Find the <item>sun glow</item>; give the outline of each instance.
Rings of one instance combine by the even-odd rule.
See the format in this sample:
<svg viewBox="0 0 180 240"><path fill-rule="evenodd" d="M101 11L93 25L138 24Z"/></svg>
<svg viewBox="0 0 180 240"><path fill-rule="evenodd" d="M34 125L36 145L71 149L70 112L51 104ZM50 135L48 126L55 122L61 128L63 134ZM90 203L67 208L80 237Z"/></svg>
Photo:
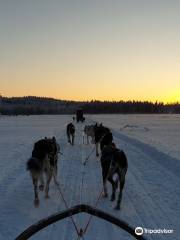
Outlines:
<svg viewBox="0 0 180 240"><path fill-rule="evenodd" d="M169 103L174 103L179 102L180 104L180 88L178 88L173 90L169 93L169 97L168 97L166 102Z"/></svg>
<svg viewBox="0 0 180 240"><path fill-rule="evenodd" d="M3 0L0 9L0 25L1 29L0 48L0 93L6 96L26 96L31 95L51 97L69 100L107 100L111 101L128 100L160 102L169 103L180 101L180 80L179 67L180 53L179 49L180 35L179 27L180 17L179 13L180 1L175 4L170 1L163 2L154 0L148 1L127 1L107 1L103 5L95 1L55 1L56 5L44 0L40 1L24 1L20 8L18 1L14 1L10 4Z"/></svg>

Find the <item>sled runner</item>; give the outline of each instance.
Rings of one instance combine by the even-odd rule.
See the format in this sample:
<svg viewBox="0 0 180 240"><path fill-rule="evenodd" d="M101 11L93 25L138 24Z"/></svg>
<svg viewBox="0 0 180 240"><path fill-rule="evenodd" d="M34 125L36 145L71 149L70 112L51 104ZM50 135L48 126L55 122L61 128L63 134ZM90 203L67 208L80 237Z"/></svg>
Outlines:
<svg viewBox="0 0 180 240"><path fill-rule="evenodd" d="M143 236L135 234L135 229L132 227L127 223L121 220L116 217L96 208L92 207L88 205L80 204L82 205L77 205L67 210L59 212L55 214L43 219L32 225L19 235L15 240L24 240L28 239L39 231L56 222L64 219L71 216L84 212L97 217L113 224L127 232L136 239L141 240L146 240ZM86 231L88 226L86 226L84 230L81 228L78 232L79 239L84 236L85 236Z"/></svg>

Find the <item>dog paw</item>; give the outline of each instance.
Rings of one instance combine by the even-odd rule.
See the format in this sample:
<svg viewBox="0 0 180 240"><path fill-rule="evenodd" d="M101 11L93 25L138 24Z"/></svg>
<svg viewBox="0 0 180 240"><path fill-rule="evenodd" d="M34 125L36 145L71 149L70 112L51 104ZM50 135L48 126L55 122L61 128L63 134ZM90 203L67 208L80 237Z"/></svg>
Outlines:
<svg viewBox="0 0 180 240"><path fill-rule="evenodd" d="M107 198L108 196L107 192L106 194L105 192L102 196L103 198Z"/></svg>
<svg viewBox="0 0 180 240"><path fill-rule="evenodd" d="M113 195L111 198L111 201L114 201L115 199L115 197Z"/></svg>
<svg viewBox="0 0 180 240"><path fill-rule="evenodd" d="M120 206L117 206L113 208L116 210L120 210Z"/></svg>
<svg viewBox="0 0 180 240"><path fill-rule="evenodd" d="M36 208L39 207L39 199L35 199L34 201L34 205Z"/></svg>

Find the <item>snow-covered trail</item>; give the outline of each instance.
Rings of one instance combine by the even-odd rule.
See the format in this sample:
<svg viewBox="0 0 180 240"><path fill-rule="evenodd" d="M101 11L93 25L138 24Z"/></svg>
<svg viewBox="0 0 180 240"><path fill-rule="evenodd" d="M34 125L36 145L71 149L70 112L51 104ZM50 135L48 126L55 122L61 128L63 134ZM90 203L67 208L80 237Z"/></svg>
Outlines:
<svg viewBox="0 0 180 240"><path fill-rule="evenodd" d="M178 175L180 168L179 160L174 159L167 155L158 151L154 148L150 146L116 132L114 132L115 140L118 144L119 141L119 147L124 149L127 155L129 162L129 168L126 186L126 191L128 199L126 207L129 209L128 204L132 204L131 211L121 211L126 214L121 216L129 222L142 227L153 229L165 228L170 229L174 229L175 233L167 238L170 239L178 239L179 233L180 203L179 204L180 190L179 186L180 184L180 176ZM166 239L167 235L154 235L151 239ZM136 212L136 217L132 219L130 214L135 210ZM139 215L140 221L136 220ZM167 163L169 160L169 166ZM148 240L150 237L148 234Z"/></svg>
<svg viewBox="0 0 180 240"><path fill-rule="evenodd" d="M50 199L46 200L41 192L40 195L40 204L39 208L34 208L33 203L33 190L31 180L29 174L25 169L25 164L26 160L30 155L32 150L33 142L42 137L55 135L60 145L64 155L60 156L58 176L64 196L70 207L80 203L87 203L93 206L102 188L101 172L99 159L95 157L95 152L84 167L83 163L94 146L83 144L83 124L76 124L76 137L74 146L70 146L67 142L65 130L65 126L70 120L69 116L49 118L44 121L32 118L29 123L22 127L24 121L16 123L16 127L9 130L6 130L6 124L11 128L11 119L9 123L2 123L0 143L0 170L0 239L13 239L24 229L42 218L61 210L65 209L64 203L60 197L57 189L52 182L50 190ZM138 141L124 135L113 129L114 140L120 148L124 149L128 157L129 165L123 197L121 211L117 211L113 210L114 204L107 199L102 199L97 207L121 218L135 227L139 226L149 228L162 228L174 229L174 234L166 236L162 235L146 235L147 239L178 239L180 232L178 228L180 213L180 207L179 200L180 192L179 187L180 183L178 162L174 167L173 161L176 161L169 156L156 150L149 145ZM132 239L129 235L116 227L106 222L93 217L92 221L88 229L85 239L101 240L102 239L107 240ZM70 218L50 226L35 235L31 239L58 239L67 240L78 239ZM73 218L79 227L85 226L89 216L86 214L79 214ZM168 160L171 165L168 168ZM162 163L165 158L165 164ZM10 131L9 136L6 135Z"/></svg>

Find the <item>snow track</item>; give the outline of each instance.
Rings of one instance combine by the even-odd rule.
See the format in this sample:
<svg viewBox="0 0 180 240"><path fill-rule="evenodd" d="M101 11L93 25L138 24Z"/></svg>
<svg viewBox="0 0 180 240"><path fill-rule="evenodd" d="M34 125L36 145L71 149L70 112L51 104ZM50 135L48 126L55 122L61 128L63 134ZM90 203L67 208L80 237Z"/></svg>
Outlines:
<svg viewBox="0 0 180 240"><path fill-rule="evenodd" d="M101 170L99 159L95 157L95 151L85 165L82 165L94 146L83 144L83 124L76 124L76 132L75 145L72 146L67 143L65 127L67 123L72 120L70 116L36 116L27 118L0 118L0 125L0 222L0 239L5 240L14 239L17 235L30 225L44 217L65 209L64 204L54 183L52 182L50 188L50 199L45 200L43 193L40 193L40 204L39 208L34 208L33 203L33 190L31 180L28 172L26 172L25 165L26 161L30 156L34 142L38 139L45 136L49 137L56 136L64 156L59 156L58 168L58 177L62 191L67 202L70 207L81 203L88 204L93 206L102 188ZM162 228L173 229L175 233L168 235L146 235L146 239L169 239L178 240L180 233L178 226L180 215L180 205L179 200L180 192L179 188L180 182L179 174L180 170L179 160L164 153L155 148L150 145L121 133L117 129L113 129L114 140L117 146L123 149L127 155L129 164L123 196L121 210L116 212L113 208L115 204L108 199L102 199L97 207L120 218L135 227L139 226L154 229ZM86 240L108 240L131 239L133 238L122 230L102 220L93 217L85 237ZM67 240L78 239L75 230L70 218L69 218L50 226L33 236L31 239L56 239ZM84 227L89 219L89 215L83 213L75 216L74 218L78 227ZM108 185L110 193L111 189Z"/></svg>

